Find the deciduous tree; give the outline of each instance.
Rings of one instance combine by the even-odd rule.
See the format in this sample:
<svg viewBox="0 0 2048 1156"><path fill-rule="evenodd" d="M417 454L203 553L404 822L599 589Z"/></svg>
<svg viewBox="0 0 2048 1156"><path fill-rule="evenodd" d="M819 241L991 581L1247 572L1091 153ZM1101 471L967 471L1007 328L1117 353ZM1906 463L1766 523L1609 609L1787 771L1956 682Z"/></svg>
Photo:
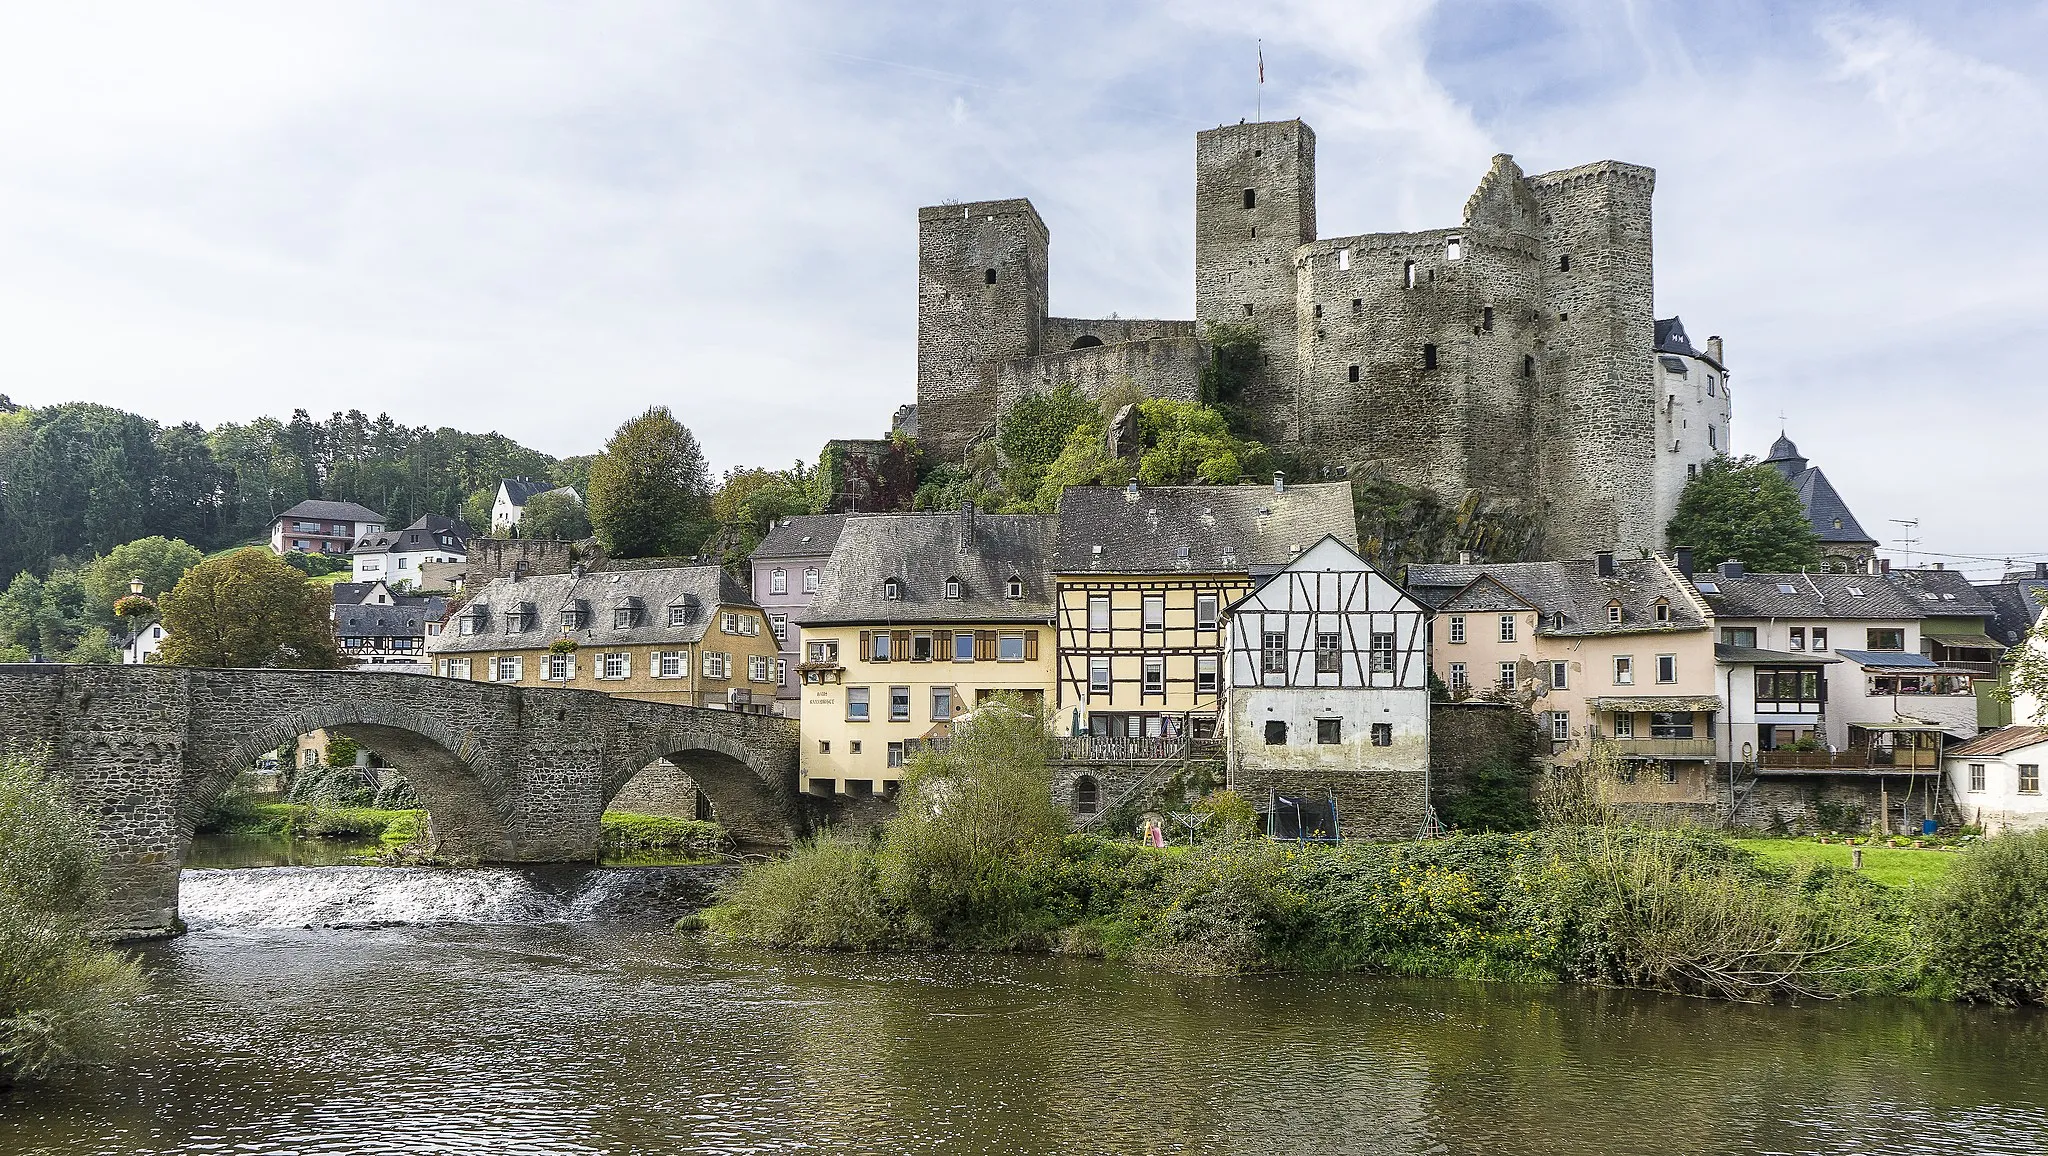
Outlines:
<svg viewBox="0 0 2048 1156"><path fill-rule="evenodd" d="M577 541L589 536L591 528L587 512L581 502L566 494L551 491L531 497L524 508L517 528L521 538L561 541Z"/></svg>
<svg viewBox="0 0 2048 1156"><path fill-rule="evenodd" d="M150 536L116 546L86 567L83 578L86 588L100 606L110 609L122 598L130 594L132 579L141 578L143 585L142 595L155 600L172 589L185 572L202 560L203 552L185 541L161 536Z"/></svg>
<svg viewBox="0 0 2048 1156"><path fill-rule="evenodd" d="M620 426L590 469L587 512L597 537L614 557L637 557L692 554L711 531L709 470L695 436L664 407L657 405Z"/></svg>
<svg viewBox="0 0 2048 1156"><path fill-rule="evenodd" d="M308 582L306 576L259 546L208 559L188 571L161 603L166 639L155 660L172 665L233 668L272 667L303 669L336 669L345 665L332 629L330 588Z"/></svg>
<svg viewBox="0 0 2048 1156"><path fill-rule="evenodd" d="M1798 494L1776 469L1749 456L1737 460L1724 456L1708 461L1683 490L1676 514L1667 527L1667 542L1674 547L1691 547L1703 565L1731 559L1763 572L1788 572L1820 565L1818 536L1807 519Z"/></svg>

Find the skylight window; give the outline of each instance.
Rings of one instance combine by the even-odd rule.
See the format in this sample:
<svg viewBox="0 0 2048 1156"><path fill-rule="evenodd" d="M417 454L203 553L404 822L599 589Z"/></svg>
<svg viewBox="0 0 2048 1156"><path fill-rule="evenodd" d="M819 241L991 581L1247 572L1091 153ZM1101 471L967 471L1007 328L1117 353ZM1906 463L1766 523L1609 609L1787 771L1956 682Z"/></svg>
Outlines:
<svg viewBox="0 0 2048 1156"><path fill-rule="evenodd" d="M1788 583L1780 583L1777 588L1781 594L1794 594L1798 591L1795 585Z"/></svg>
<svg viewBox="0 0 2048 1156"><path fill-rule="evenodd" d="M1710 581L1700 581L1696 583L1696 587L1701 593L1710 594L1718 594L1720 591L1717 583Z"/></svg>
<svg viewBox="0 0 2048 1156"><path fill-rule="evenodd" d="M1854 597L1865 597L1865 591L1861 588L1857 586L1847 586L1846 589L1849 594Z"/></svg>

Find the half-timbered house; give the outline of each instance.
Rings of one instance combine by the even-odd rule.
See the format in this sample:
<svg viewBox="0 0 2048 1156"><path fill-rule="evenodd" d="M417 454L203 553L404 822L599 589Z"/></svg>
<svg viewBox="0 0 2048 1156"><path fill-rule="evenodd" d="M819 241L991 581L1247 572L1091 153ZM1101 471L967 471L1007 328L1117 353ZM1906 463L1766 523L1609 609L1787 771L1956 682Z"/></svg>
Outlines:
<svg viewBox="0 0 2048 1156"><path fill-rule="evenodd" d="M1223 715L1229 782L1264 814L1276 834L1310 834L1320 816L1330 815L1329 837L1413 838L1427 816L1430 733L1428 609L1332 535L1319 541L1227 609L1227 682Z"/></svg>

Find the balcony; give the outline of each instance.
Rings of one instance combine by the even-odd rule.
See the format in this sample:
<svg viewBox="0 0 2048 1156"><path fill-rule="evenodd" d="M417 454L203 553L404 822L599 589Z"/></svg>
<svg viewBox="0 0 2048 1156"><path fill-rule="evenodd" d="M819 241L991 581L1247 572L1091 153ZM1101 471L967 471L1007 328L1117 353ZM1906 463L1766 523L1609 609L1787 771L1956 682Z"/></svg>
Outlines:
<svg viewBox="0 0 2048 1156"><path fill-rule="evenodd" d="M1892 749L1853 748L1843 752L1771 750L1758 752L1759 770L1816 773L1835 772L1900 771L1916 773L1932 773L1940 768L1939 752L1930 748Z"/></svg>
<svg viewBox="0 0 2048 1156"><path fill-rule="evenodd" d="M1220 757L1221 740L1181 737L1115 737L1084 735L1057 738L1058 749L1055 756L1058 761L1074 763L1121 763L1176 762L1192 758Z"/></svg>
<svg viewBox="0 0 2048 1156"><path fill-rule="evenodd" d="M1596 735L1596 740L1612 749L1622 758L1714 759L1717 745L1712 737L1699 738L1616 737Z"/></svg>

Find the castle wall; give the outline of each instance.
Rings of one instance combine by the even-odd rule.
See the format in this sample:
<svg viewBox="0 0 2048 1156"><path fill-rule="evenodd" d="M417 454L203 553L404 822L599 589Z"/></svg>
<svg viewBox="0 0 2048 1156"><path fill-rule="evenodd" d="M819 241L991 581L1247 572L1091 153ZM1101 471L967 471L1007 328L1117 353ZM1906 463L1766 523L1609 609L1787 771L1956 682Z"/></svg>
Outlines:
<svg viewBox="0 0 2048 1156"><path fill-rule="evenodd" d="M919 210L918 315L918 416L921 442L942 460L959 458L982 429L995 421L998 370L1003 363L1039 353L1041 328L1048 313L1048 230L1027 199L926 207Z"/></svg>
<svg viewBox="0 0 2048 1156"><path fill-rule="evenodd" d="M1078 343L1090 338L1104 345L1165 338L1195 338L1200 336L1200 322L1186 320L1134 319L1113 318L1092 319L1050 317L1044 320L1041 331L1040 352L1051 354L1076 348Z"/></svg>
<svg viewBox="0 0 2048 1156"><path fill-rule="evenodd" d="M1266 364L1249 388L1246 409L1265 419L1255 432L1263 441L1300 442L1308 401L1299 390L1296 250L1316 237L1315 135L1305 123L1294 121L1224 126L1197 134L1195 208L1196 232L1196 315L1201 322L1253 323L1260 331ZM1253 193L1253 207L1244 206L1246 191Z"/></svg>
<svg viewBox="0 0 2048 1156"><path fill-rule="evenodd" d="M1135 341L1067 350L1007 362L999 370L997 396L998 413L1027 392L1047 392L1063 384L1072 384L1090 398L1099 398L1105 391L1123 382L1137 386L1146 396L1198 401L1200 373L1209 356L1206 344L1193 336Z"/></svg>

